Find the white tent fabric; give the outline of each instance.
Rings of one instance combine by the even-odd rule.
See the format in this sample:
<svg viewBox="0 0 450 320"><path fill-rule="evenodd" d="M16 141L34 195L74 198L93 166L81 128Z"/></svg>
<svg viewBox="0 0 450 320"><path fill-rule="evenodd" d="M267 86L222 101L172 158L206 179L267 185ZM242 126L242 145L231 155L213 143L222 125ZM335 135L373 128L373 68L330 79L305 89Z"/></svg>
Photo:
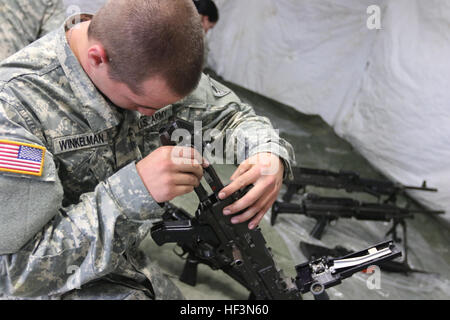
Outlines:
<svg viewBox="0 0 450 320"><path fill-rule="evenodd" d="M208 36L210 51L208 63L224 79L293 107L303 113L320 115L338 134L349 142L379 170L392 179L406 185L420 185L425 179L428 185L439 189L439 193L411 192L412 196L429 208L449 210L450 206L450 86L450 23L450 2L435 0L398 0L394 1L372 0L246 0L216 0L222 18ZM368 7L375 4L380 8L381 29L371 29L374 11L367 11Z"/></svg>

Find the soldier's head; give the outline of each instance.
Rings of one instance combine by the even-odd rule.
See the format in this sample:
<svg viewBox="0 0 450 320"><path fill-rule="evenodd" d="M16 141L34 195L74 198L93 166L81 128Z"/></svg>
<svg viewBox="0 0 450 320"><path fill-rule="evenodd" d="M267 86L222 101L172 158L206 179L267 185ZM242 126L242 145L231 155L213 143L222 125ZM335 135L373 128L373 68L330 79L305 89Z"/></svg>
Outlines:
<svg viewBox="0 0 450 320"><path fill-rule="evenodd" d="M137 110L144 114L151 115L158 109L179 100L187 95L196 88L200 80L203 64L203 34L197 11L191 0L109 0L94 17L90 23L88 30L89 48L87 49L88 63L90 70L89 75L98 88L114 103L119 106L128 109Z"/></svg>
<svg viewBox="0 0 450 320"><path fill-rule="evenodd" d="M215 26L219 19L219 14L218 9L214 2L211 0L193 0L199 14L200 13L202 26L205 32L206 33Z"/></svg>

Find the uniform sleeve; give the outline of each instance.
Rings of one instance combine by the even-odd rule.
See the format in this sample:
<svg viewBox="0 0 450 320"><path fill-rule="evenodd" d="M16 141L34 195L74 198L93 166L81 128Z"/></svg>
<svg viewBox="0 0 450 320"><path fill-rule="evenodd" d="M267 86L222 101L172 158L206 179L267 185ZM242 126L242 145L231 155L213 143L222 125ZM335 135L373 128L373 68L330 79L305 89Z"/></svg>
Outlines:
<svg viewBox="0 0 450 320"><path fill-rule="evenodd" d="M269 152L276 155L283 161L285 169L284 179L293 179L291 166L295 163L295 155L291 144L279 136L278 130L274 129L269 118L257 115L251 106L241 101L230 89L218 82L204 75L197 90L181 103L187 106L188 112L185 116L191 120L200 118L204 129L204 140L213 142L209 144L214 151L210 153L215 155L214 160L217 163L223 155L225 163L241 163L246 159L259 153ZM220 154L219 149L225 150L225 154Z"/></svg>
<svg viewBox="0 0 450 320"><path fill-rule="evenodd" d="M123 254L136 243L139 228L151 218L161 214L162 209L151 197L141 180L136 170L135 163L131 163L98 185L93 192L82 195L78 204L62 207L63 190L57 174L57 167L52 155L47 150L42 177L0 171L1 204L0 217L0 292L7 296L24 297L52 296L62 294L114 271L123 258ZM19 115L11 113L0 100L0 141L11 141L33 145L42 145L41 141L27 129L26 122L21 122Z"/></svg>
<svg viewBox="0 0 450 320"><path fill-rule="evenodd" d="M17 1L0 1L0 61L5 59L10 56L33 41L34 41L35 32L32 32L37 29L28 27L27 21L34 21L34 19L29 17L25 20L26 15L22 11L20 5Z"/></svg>
<svg viewBox="0 0 450 320"><path fill-rule="evenodd" d="M44 14L40 31L39 38L56 29L61 26L64 22L66 17L65 8L63 0L51 0L46 2L48 7Z"/></svg>

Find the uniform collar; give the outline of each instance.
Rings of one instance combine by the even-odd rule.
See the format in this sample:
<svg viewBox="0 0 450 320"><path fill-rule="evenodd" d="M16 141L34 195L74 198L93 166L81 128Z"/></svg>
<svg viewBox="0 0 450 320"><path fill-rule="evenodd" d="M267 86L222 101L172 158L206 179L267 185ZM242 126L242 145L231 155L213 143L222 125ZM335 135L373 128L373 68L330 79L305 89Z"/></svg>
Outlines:
<svg viewBox="0 0 450 320"><path fill-rule="evenodd" d="M66 39L66 31L78 23L91 20L94 15L88 14L77 14L68 18L58 33L57 53L60 64L68 80L75 97L80 101L80 105L76 107L81 114L85 117L88 122L90 127L94 132L98 132L109 129L116 126L120 123L122 116L117 107L107 100L95 86L87 75L76 57L73 53Z"/></svg>

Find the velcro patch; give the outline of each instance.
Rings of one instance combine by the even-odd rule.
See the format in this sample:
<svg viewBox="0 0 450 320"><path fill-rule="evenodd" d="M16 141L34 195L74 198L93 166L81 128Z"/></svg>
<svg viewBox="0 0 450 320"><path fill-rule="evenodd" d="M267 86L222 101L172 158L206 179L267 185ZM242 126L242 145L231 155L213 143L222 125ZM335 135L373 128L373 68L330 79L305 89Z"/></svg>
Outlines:
<svg viewBox="0 0 450 320"><path fill-rule="evenodd" d="M208 77L209 79L210 85L212 89L213 95L217 98L221 98L231 93L231 91L229 90L222 90L217 87L214 83L210 77Z"/></svg>
<svg viewBox="0 0 450 320"><path fill-rule="evenodd" d="M105 132L101 132L96 134L92 133L61 137L54 140L54 154L58 154L75 151L77 150L96 147L103 146L108 144L107 133Z"/></svg>
<svg viewBox="0 0 450 320"><path fill-rule="evenodd" d="M151 116L142 116L139 121L138 126L139 130L145 130L157 125L163 122L166 122L169 118L169 117L173 115L172 105L163 108L158 111Z"/></svg>
<svg viewBox="0 0 450 320"><path fill-rule="evenodd" d="M41 176L43 171L44 159L46 149L41 146L24 143L5 140L0 140L0 171L4 171L29 175Z"/></svg>

